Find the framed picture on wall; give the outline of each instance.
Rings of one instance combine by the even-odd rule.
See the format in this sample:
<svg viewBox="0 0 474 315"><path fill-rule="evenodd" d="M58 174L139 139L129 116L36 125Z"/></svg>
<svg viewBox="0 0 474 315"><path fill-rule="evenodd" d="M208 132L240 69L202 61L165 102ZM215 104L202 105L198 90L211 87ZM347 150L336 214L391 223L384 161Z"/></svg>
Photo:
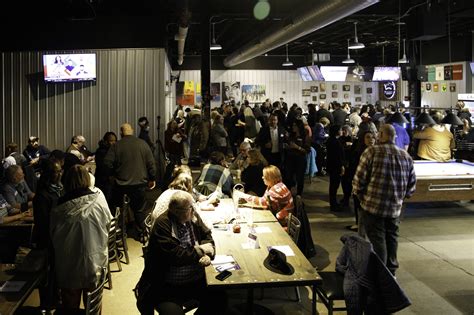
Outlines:
<svg viewBox="0 0 474 315"><path fill-rule="evenodd" d="M320 92L325 92L326 90L326 83L323 82L319 84L320 90Z"/></svg>
<svg viewBox="0 0 474 315"><path fill-rule="evenodd" d="M318 86L312 86L310 87L311 93L317 93L318 91Z"/></svg>
<svg viewBox="0 0 474 315"><path fill-rule="evenodd" d="M367 87L366 90L367 95L368 94L372 94L372 87Z"/></svg>
<svg viewBox="0 0 474 315"><path fill-rule="evenodd" d="M361 85L354 85L354 93L357 94L361 94Z"/></svg>
<svg viewBox="0 0 474 315"><path fill-rule="evenodd" d="M303 97L308 96L312 95L311 94L311 90L309 89L303 89L302 91L302 95Z"/></svg>
<svg viewBox="0 0 474 315"><path fill-rule="evenodd" d="M318 98L317 96L313 95L312 98L312 102L317 102Z"/></svg>
<svg viewBox="0 0 474 315"><path fill-rule="evenodd" d="M350 87L352 86L348 85L343 85L343 91L350 91Z"/></svg>
<svg viewBox="0 0 474 315"><path fill-rule="evenodd" d="M438 83L434 83L433 86L433 92L438 92L439 90L439 84Z"/></svg>
<svg viewBox="0 0 474 315"><path fill-rule="evenodd" d="M344 93L344 97L343 95L344 99L349 99L349 94L348 93Z"/></svg>
<svg viewBox="0 0 474 315"><path fill-rule="evenodd" d="M332 84L332 89L333 91L337 91L338 89L338 85L336 84Z"/></svg>
<svg viewBox="0 0 474 315"><path fill-rule="evenodd" d="M355 97L355 102L362 102L362 98L360 97Z"/></svg>
<svg viewBox="0 0 474 315"><path fill-rule="evenodd" d="M441 86L441 91L443 92L447 92L447 83L442 83Z"/></svg>
<svg viewBox="0 0 474 315"><path fill-rule="evenodd" d="M450 92L456 92L456 83L450 83L449 88Z"/></svg>
<svg viewBox="0 0 474 315"><path fill-rule="evenodd" d="M319 97L321 100L326 99L326 94L319 94Z"/></svg>
<svg viewBox="0 0 474 315"><path fill-rule="evenodd" d="M425 89L427 92L431 92L431 83L426 83L425 85Z"/></svg>
<svg viewBox="0 0 474 315"><path fill-rule="evenodd" d="M333 97L331 98L337 98L338 96L338 92L332 92L331 96Z"/></svg>

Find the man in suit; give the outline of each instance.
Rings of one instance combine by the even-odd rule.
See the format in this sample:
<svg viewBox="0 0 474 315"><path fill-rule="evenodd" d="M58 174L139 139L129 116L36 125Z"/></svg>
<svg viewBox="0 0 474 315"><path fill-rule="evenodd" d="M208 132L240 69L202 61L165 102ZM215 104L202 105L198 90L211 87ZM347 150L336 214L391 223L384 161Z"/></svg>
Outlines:
<svg viewBox="0 0 474 315"><path fill-rule="evenodd" d="M261 148L261 152L268 162L269 164L277 166L281 171L281 167L283 164L283 144L286 136L286 132L283 127L279 126L278 121L278 116L272 113L269 117L267 126L262 127L256 139L256 144Z"/></svg>

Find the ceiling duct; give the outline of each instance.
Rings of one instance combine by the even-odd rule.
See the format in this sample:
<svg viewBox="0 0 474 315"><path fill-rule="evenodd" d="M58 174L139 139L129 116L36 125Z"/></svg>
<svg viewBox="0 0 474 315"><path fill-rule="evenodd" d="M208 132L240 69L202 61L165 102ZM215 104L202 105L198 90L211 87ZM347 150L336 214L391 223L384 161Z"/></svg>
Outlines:
<svg viewBox="0 0 474 315"><path fill-rule="evenodd" d="M224 59L224 65L229 68L261 55L265 53L315 31L372 5L379 2L379 0L332 0L330 1L321 1L315 2L309 9L305 8L292 16L277 27L269 30L261 36L256 38Z"/></svg>
<svg viewBox="0 0 474 315"><path fill-rule="evenodd" d="M187 35L191 13L189 9L188 0L184 0L182 1L178 1L177 4L180 8L180 12L178 24L178 31L175 36L175 40L179 43L177 43L177 54L178 56L177 61L178 65L182 65L184 58L184 50L185 42Z"/></svg>

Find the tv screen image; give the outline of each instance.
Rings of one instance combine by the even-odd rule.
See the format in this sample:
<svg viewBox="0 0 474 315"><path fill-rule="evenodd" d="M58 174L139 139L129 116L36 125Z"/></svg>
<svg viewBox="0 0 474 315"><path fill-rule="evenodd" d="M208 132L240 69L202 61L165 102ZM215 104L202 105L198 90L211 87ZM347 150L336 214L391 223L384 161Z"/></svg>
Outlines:
<svg viewBox="0 0 474 315"><path fill-rule="evenodd" d="M474 77L474 62L470 62L471 73Z"/></svg>
<svg viewBox="0 0 474 315"><path fill-rule="evenodd" d="M299 74L303 81L311 81L313 80L309 72L307 67L299 67L301 68L297 68L297 70Z"/></svg>
<svg viewBox="0 0 474 315"><path fill-rule="evenodd" d="M372 81L398 81L400 77L400 73L401 73L400 67L374 67L374 72L373 76Z"/></svg>
<svg viewBox="0 0 474 315"><path fill-rule="evenodd" d="M321 72L325 80L326 81L330 81L341 82L346 80L347 70L348 72L348 67L346 66L321 66Z"/></svg>
<svg viewBox="0 0 474 315"><path fill-rule="evenodd" d="M307 67L311 76L313 81L324 81L324 78L318 66L317 65L313 65Z"/></svg>
<svg viewBox="0 0 474 315"><path fill-rule="evenodd" d="M96 81L96 54L92 53L82 54L70 54L49 54L43 55L44 78L45 82L68 82L91 81Z"/></svg>

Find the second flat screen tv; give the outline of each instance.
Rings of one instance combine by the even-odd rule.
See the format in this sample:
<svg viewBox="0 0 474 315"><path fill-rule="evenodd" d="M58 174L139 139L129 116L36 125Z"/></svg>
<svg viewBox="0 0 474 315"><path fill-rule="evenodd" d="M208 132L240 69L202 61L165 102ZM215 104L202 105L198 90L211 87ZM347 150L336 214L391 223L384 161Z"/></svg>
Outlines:
<svg viewBox="0 0 474 315"><path fill-rule="evenodd" d="M300 76L303 81L312 81L312 78L309 72L307 67L299 67L301 68L297 68L297 70Z"/></svg>
<svg viewBox="0 0 474 315"><path fill-rule="evenodd" d="M347 72L349 67L345 66L321 66L321 68L320 69L325 81L338 81L336 82L345 81L346 79Z"/></svg>
<svg viewBox="0 0 474 315"><path fill-rule="evenodd" d="M311 76L313 81L324 81L324 78L318 66L317 65L313 65L307 67Z"/></svg>
<svg viewBox="0 0 474 315"><path fill-rule="evenodd" d="M372 81L398 81L400 77L401 72L400 67L374 67L374 72L373 74Z"/></svg>
<svg viewBox="0 0 474 315"><path fill-rule="evenodd" d="M77 53L71 53L67 54L47 54L43 55L44 78L45 82L69 82L92 81L96 81L96 54L92 53L81 54Z"/></svg>

